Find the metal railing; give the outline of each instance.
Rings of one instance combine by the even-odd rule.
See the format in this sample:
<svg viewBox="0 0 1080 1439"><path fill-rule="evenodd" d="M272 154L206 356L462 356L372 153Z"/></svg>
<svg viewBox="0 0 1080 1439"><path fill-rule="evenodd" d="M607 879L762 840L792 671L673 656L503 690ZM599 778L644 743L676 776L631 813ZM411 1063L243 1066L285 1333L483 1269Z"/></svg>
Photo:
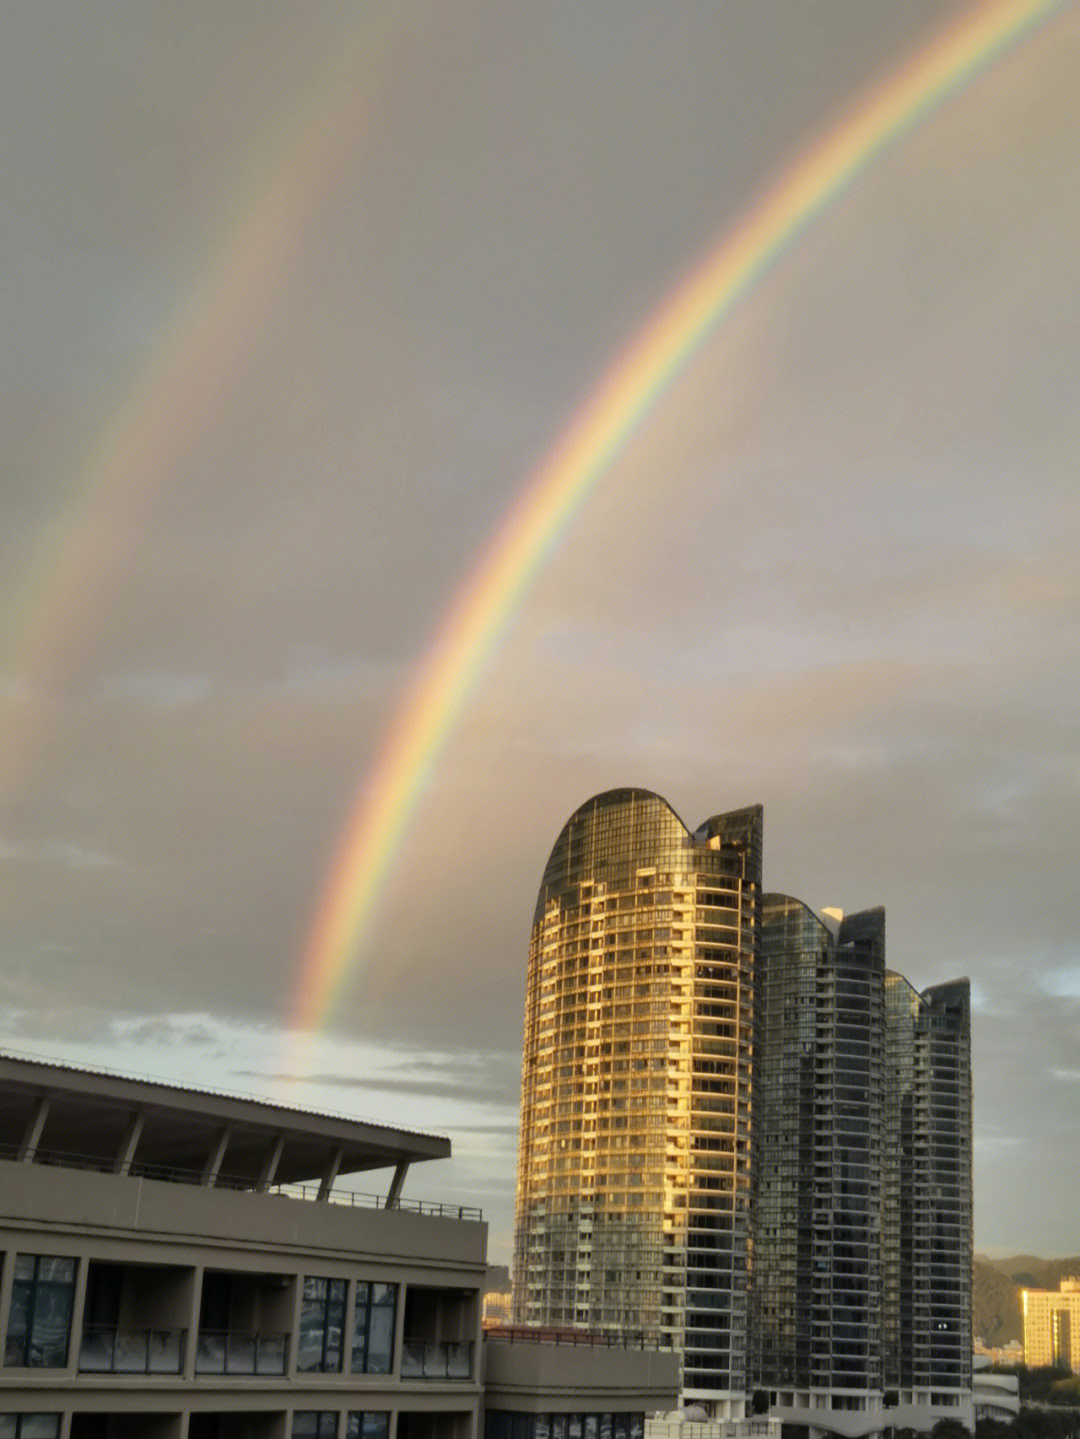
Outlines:
<svg viewBox="0 0 1080 1439"><path fill-rule="evenodd" d="M289 1345L289 1336L285 1334L264 1335L233 1331L203 1330L198 1335L195 1363L195 1374L254 1375L283 1376L287 1373Z"/></svg>
<svg viewBox="0 0 1080 1439"><path fill-rule="evenodd" d="M437 1380L467 1380L473 1378L473 1341L445 1342L404 1339L402 1352L401 1377Z"/></svg>
<svg viewBox="0 0 1080 1439"><path fill-rule="evenodd" d="M6 1144L0 1146L0 1159L25 1160L36 1164L132 1177L203 1187L207 1182L204 1171L179 1167L136 1162L118 1167L112 1158ZM369 1209L393 1209L403 1212L481 1222L484 1214L480 1207L436 1201L388 1197L343 1189L332 1189L326 1198L332 1203ZM263 1193L311 1202L319 1198L321 1186L313 1184L282 1183L261 1188L253 1178L217 1174L212 1187L236 1192Z"/></svg>
<svg viewBox="0 0 1080 1439"><path fill-rule="evenodd" d="M484 1338L488 1341L558 1345L574 1347L587 1346L647 1350L669 1350L672 1344L639 1332L624 1334L602 1334L582 1330L493 1324L484 1328Z"/></svg>
<svg viewBox="0 0 1080 1439"><path fill-rule="evenodd" d="M183 1329L144 1329L130 1330L109 1326L86 1326L83 1331L79 1355L78 1368L80 1373L147 1374L173 1375L182 1373L187 1331Z"/></svg>

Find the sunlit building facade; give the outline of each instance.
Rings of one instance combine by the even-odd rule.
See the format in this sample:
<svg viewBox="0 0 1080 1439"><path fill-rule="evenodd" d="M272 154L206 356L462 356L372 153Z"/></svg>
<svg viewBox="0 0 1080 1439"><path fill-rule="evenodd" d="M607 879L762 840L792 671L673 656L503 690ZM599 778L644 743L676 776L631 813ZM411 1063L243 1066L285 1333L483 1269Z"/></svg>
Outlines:
<svg viewBox="0 0 1080 1439"><path fill-rule="evenodd" d="M746 1391L750 1173L750 1096L754 1023L754 982L759 950L762 813L759 806L713 817L691 833L663 798L629 788L596 796L576 811L561 832L547 864L534 915L527 984L515 1243L514 1322L589 1330L673 1346L681 1354L683 1398L706 1402L718 1417L741 1415Z"/></svg>
<svg viewBox="0 0 1080 1439"><path fill-rule="evenodd" d="M1080 1373L1080 1276L1061 1279L1059 1291L1023 1288L1021 1295L1024 1329L1024 1361L1029 1368L1056 1366Z"/></svg>

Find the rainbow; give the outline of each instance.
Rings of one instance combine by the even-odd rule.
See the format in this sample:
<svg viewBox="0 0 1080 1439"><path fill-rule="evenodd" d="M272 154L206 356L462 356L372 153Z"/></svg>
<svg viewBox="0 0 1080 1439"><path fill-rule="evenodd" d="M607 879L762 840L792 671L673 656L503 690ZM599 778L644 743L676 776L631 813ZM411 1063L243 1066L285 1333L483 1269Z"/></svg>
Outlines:
<svg viewBox="0 0 1080 1439"><path fill-rule="evenodd" d="M83 627L100 611L119 556L136 543L142 517L175 470L177 460L227 398L236 373L244 368L285 272L307 242L310 214L337 178L341 147L378 103L380 71L399 51L417 17L402 4L364 7L316 84L284 107L257 160L229 201L207 251L210 257L164 321L125 398L70 466L66 496L42 530L20 576L9 583L0 628L0 666L23 676L31 702L18 707L0 750L0 796L23 774L52 709L41 701L53 685L66 679Z"/></svg>
<svg viewBox="0 0 1080 1439"><path fill-rule="evenodd" d="M1063 0L998 0L967 14L901 68L808 151L711 251L632 341L520 493L493 540L457 596L406 699L356 797L318 907L303 956L290 1028L304 1036L319 1028L345 978L360 958L384 884L436 763L478 678L534 575L597 482L701 343L808 228L881 153L1057 10Z"/></svg>

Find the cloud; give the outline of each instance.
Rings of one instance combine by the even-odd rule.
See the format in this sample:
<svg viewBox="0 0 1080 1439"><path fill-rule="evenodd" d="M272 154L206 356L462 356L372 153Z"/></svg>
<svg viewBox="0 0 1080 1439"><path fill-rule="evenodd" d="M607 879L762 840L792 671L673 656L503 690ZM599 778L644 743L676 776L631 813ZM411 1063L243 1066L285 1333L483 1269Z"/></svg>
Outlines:
<svg viewBox="0 0 1080 1439"><path fill-rule="evenodd" d="M204 674L186 674L163 670L153 669L118 673L103 679L98 688L98 697L102 703L137 702L156 709L183 708L204 703L213 696L215 687L212 680Z"/></svg>
<svg viewBox="0 0 1080 1439"><path fill-rule="evenodd" d="M18 860L46 866L58 866L74 872L118 869L125 863L120 858L104 850L87 844L54 838L38 840L31 843L18 843L0 835L0 862Z"/></svg>

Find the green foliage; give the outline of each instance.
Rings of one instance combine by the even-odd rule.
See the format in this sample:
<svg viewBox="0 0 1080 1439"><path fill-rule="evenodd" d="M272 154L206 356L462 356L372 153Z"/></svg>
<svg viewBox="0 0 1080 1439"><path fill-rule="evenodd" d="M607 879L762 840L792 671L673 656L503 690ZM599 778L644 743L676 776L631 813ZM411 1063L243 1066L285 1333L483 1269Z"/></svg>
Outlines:
<svg viewBox="0 0 1080 1439"><path fill-rule="evenodd" d="M1080 1439L1080 1415L1065 1409L1055 1410L1033 1407L1023 1407L1014 1421L1010 1423L992 1419L980 1419L976 1422L975 1439Z"/></svg>
<svg viewBox="0 0 1080 1439"><path fill-rule="evenodd" d="M933 1439L971 1439L970 1433L967 1429L958 1419L944 1418L936 1422L931 1432Z"/></svg>
<svg viewBox="0 0 1080 1439"><path fill-rule="evenodd" d="M1058 1366L1052 1367L1030 1368L1022 1364L1015 1366L995 1366L994 1372L1016 1374L1019 1381L1019 1397L1022 1402L1068 1406L1080 1405L1080 1376L1073 1376L1068 1369Z"/></svg>

